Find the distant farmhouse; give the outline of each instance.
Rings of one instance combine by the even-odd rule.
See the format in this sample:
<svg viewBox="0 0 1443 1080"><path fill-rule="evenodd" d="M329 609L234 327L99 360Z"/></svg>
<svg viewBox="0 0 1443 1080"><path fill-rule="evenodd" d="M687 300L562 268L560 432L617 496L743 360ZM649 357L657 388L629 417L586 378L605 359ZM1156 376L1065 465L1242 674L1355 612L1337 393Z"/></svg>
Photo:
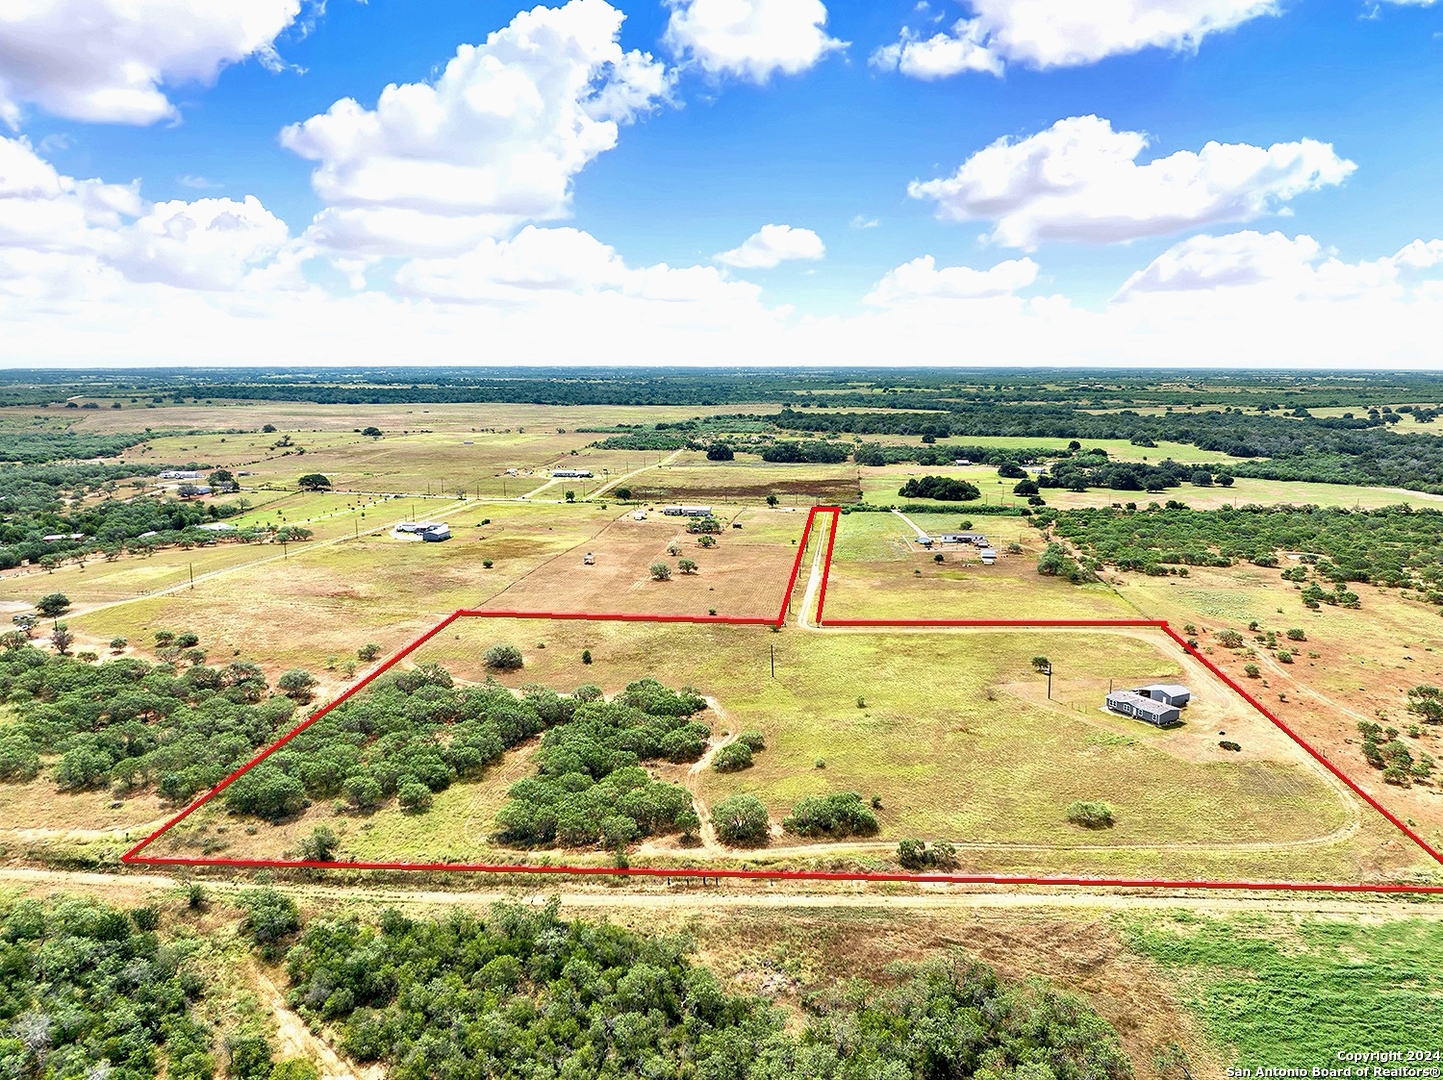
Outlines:
<svg viewBox="0 0 1443 1080"><path fill-rule="evenodd" d="M663 507L663 514L667 516L702 517L712 517L712 507L706 506L675 505Z"/></svg>
<svg viewBox="0 0 1443 1080"><path fill-rule="evenodd" d="M189 470L167 470L159 473L158 475L160 479L173 480L188 480L200 478L203 474L201 471Z"/></svg>
<svg viewBox="0 0 1443 1080"><path fill-rule="evenodd" d="M439 542L451 539L451 531L449 525L445 523L427 522L400 522L393 531L393 535L401 534L418 536L422 540L428 542Z"/></svg>
<svg viewBox="0 0 1443 1080"><path fill-rule="evenodd" d="M593 472L589 470L568 469L558 469L551 472L552 478L593 478Z"/></svg>

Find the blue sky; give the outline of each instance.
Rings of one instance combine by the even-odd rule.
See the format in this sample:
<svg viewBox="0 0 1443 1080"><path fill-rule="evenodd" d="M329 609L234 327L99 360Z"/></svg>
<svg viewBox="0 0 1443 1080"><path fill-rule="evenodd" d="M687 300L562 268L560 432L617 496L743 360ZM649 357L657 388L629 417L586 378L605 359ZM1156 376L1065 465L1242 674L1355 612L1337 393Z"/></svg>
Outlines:
<svg viewBox="0 0 1443 1080"><path fill-rule="evenodd" d="M1443 4L1331 0L1128 0L1097 16L1066 0L880 0L575 0L519 18L517 4L332 0L323 9L288 0L57 0L49 14L0 18L0 109L11 154L0 158L0 334L0 363L255 362L584 362L1116 362L1438 366L1443 297ZM457 47L522 33L522 24L564 31L593 51L580 80L627 89L613 146L580 152L550 129L507 130L449 113L433 141L374 111L388 83L438 88ZM281 136L349 97L366 114L339 134ZM568 159L536 184L561 186L548 200L514 177L537 145ZM503 77L560 78L503 49L492 57ZM179 12L208 49L203 56L164 47ZM92 179L116 188L101 212L63 187ZM44 166L60 185L42 196L5 178ZM134 53L155 75L147 86L113 86ZM622 78L603 56L635 54L639 68ZM373 120L386 129L384 146L355 143ZM781 226L738 255L718 260L768 225ZM495 167L513 187L479 196ZM614 37L602 26L613 8L625 17ZM1194 156L1214 141L1225 151L1200 165ZM458 156L486 173L450 175ZM958 182L909 193L910 183Z"/></svg>

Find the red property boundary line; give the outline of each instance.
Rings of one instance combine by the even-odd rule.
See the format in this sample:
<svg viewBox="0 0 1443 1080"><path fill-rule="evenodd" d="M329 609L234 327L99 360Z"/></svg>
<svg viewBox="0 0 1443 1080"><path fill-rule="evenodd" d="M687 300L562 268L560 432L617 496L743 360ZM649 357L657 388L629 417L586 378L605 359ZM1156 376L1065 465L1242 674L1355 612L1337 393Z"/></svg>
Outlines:
<svg viewBox="0 0 1443 1080"><path fill-rule="evenodd" d="M411 642L366 677L269 746L124 853L121 862L130 865L181 867L210 866L238 869L299 868L679 879L730 879L829 882L893 882L929 884L1127 888L1157 890L1211 890L1443 895L1443 885L1388 883L1253 882L1228 880L1147 879L991 874L933 874L684 868L386 862L350 862L143 855L144 848L223 792L227 787L461 618L504 618L573 621L706 624L780 627L785 623L804 557L819 514L831 517L818 594L816 621L817 627L866 629L953 628L1145 628L1161 630L1365 802L1441 865L1443 856L1239 684L1173 630L1166 620L1132 619L822 619L841 515L840 507L818 506L809 511L777 618L648 614L512 611L460 609Z"/></svg>

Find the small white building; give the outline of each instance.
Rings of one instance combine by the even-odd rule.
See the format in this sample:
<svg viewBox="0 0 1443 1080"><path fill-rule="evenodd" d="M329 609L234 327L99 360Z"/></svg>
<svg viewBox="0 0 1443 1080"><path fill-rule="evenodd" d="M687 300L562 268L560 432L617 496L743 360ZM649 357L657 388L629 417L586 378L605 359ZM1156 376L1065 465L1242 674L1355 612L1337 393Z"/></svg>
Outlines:
<svg viewBox="0 0 1443 1080"><path fill-rule="evenodd" d="M226 532L237 531L237 527L232 524L224 522L214 522L197 526L197 530L215 532Z"/></svg>
<svg viewBox="0 0 1443 1080"><path fill-rule="evenodd" d="M595 565L595 555L591 552L584 553L583 561L584 565Z"/></svg>
<svg viewBox="0 0 1443 1080"><path fill-rule="evenodd" d="M983 547L979 553L984 565L992 565L996 562L998 555L997 551L993 548L989 547Z"/></svg>
<svg viewBox="0 0 1443 1080"><path fill-rule="evenodd" d="M191 470L166 470L158 474L160 479L173 480L187 480L200 478L203 474L201 471Z"/></svg>
<svg viewBox="0 0 1443 1080"><path fill-rule="evenodd" d="M420 532L421 537L424 542L439 542L448 540L452 537L449 525L444 523L430 525Z"/></svg>
<svg viewBox="0 0 1443 1080"><path fill-rule="evenodd" d="M643 521L647 519L646 511L642 509L638 509L631 514L632 520L639 521Z"/></svg>
<svg viewBox="0 0 1443 1080"><path fill-rule="evenodd" d="M675 505L664 507L663 514L667 516L702 517L712 517L712 507L695 505Z"/></svg>
<svg viewBox="0 0 1443 1080"><path fill-rule="evenodd" d="M593 478L593 472L589 470L571 469L559 469L551 471L551 475L553 479L560 478Z"/></svg>

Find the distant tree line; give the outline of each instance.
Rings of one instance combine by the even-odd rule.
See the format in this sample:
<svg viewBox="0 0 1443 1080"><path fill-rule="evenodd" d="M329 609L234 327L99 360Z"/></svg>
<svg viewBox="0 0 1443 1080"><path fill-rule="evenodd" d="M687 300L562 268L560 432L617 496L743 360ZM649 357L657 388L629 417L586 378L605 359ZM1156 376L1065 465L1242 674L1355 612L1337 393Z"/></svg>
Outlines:
<svg viewBox="0 0 1443 1080"><path fill-rule="evenodd" d="M1282 552L1299 556L1281 571L1283 578L1301 586L1306 602L1338 603L1339 587L1355 581L1415 590L1443 606L1443 512L1397 505L1368 511L1339 508L1245 506L1202 511L1176 505L1167 509L1154 503L1150 507L1046 509L1033 522L1072 542L1090 558L1126 570L1163 574L1167 565L1228 566L1244 560L1264 567L1279 567Z"/></svg>
<svg viewBox="0 0 1443 1080"><path fill-rule="evenodd" d="M1443 441L1429 434L1400 434L1387 429L1403 415L1391 409L1354 416L1317 418L1301 408L1286 416L1236 409L1142 414L1132 410L1098 413L1063 404L954 403L944 411L916 412L888 409L863 412L815 412L786 408L773 419L779 429L817 434L910 435L936 438L986 436L1083 440L1125 440L1146 448L1168 440L1241 458L1265 459L1229 464L1231 475L1281 480L1396 486L1443 493Z"/></svg>

